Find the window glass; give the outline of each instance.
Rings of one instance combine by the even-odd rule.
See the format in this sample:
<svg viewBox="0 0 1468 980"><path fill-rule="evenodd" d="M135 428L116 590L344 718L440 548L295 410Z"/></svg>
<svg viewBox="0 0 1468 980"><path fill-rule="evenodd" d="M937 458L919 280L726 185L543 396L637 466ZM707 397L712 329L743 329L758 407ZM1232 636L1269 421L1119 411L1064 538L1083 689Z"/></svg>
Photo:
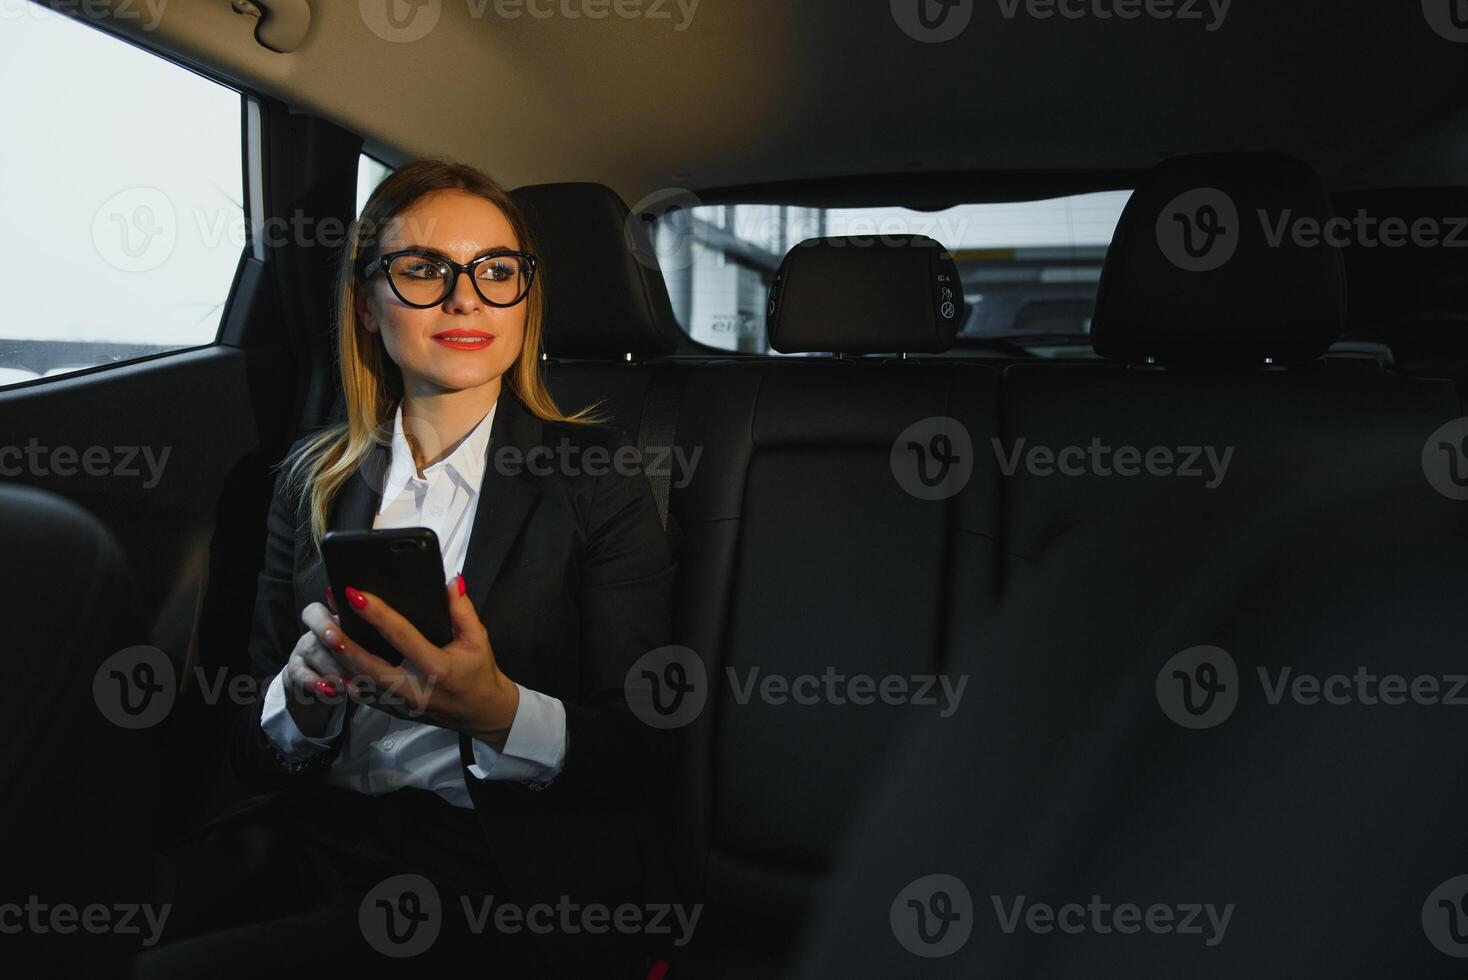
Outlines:
<svg viewBox="0 0 1468 980"><path fill-rule="evenodd" d="M1039 345L1083 341L1089 332L1102 260L1130 191L1118 191L1025 202L962 205L933 213L897 208L822 209L753 204L700 206L670 211L652 225L655 242L679 321L695 340L727 350L767 354L765 313L768 289L785 252L804 239L828 236L870 237L924 234L946 245L958 265L969 312L958 341L996 339Z"/></svg>
<svg viewBox="0 0 1468 980"><path fill-rule="evenodd" d="M0 32L0 223L0 364L0 386L214 342L245 241L240 93L36 3L12 4Z"/></svg>
<svg viewBox="0 0 1468 980"><path fill-rule="evenodd" d="M357 207L356 214L360 216L372 192L394 169L370 156L364 154L359 157L357 181Z"/></svg>

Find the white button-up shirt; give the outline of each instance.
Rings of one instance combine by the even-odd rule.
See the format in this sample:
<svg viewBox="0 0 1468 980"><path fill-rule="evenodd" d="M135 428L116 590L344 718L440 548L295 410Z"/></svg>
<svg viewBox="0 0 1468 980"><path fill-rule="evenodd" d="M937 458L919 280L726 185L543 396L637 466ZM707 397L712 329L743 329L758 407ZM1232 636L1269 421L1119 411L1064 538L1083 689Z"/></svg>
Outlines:
<svg viewBox="0 0 1468 980"><path fill-rule="evenodd" d="M493 408L449 456L425 469L420 478L402 427L401 405L394 418L390 468L373 529L419 527L432 528L440 543L446 583L462 571L486 466L487 448L495 412ZM458 752L459 732L396 717L361 703L354 709L343 747L324 777L327 783L375 796L409 786L434 792L455 805L472 808ZM467 769L477 779L548 783L561 771L566 751L565 708L558 699L518 686L521 699L502 752L473 739L475 763ZM260 719L265 734L288 759L303 759L330 746L342 733L345 705L337 707L325 737L315 738L301 734L287 710L283 671L268 686Z"/></svg>

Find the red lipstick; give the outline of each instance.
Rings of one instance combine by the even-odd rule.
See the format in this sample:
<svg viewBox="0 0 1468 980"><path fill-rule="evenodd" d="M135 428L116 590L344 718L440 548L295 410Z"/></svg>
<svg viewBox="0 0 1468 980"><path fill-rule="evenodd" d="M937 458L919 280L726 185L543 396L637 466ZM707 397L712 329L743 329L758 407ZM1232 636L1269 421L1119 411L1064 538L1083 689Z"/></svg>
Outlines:
<svg viewBox="0 0 1468 980"><path fill-rule="evenodd" d="M470 351L487 349L495 339L495 335L480 330L468 328L451 328L432 335L431 339L437 343L452 349Z"/></svg>

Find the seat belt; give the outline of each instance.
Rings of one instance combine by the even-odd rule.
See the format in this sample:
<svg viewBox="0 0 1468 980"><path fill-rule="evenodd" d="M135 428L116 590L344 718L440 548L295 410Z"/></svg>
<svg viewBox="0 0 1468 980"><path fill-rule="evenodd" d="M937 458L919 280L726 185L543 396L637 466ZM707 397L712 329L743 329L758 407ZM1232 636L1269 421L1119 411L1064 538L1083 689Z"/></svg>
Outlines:
<svg viewBox="0 0 1468 980"><path fill-rule="evenodd" d="M653 370L644 401L644 408L637 436L637 448L646 463L649 447L664 450L667 454L664 465L647 474L663 527L667 529L669 517L669 504L673 465L672 449L677 426L678 404L682 379L679 367L675 365L660 365Z"/></svg>

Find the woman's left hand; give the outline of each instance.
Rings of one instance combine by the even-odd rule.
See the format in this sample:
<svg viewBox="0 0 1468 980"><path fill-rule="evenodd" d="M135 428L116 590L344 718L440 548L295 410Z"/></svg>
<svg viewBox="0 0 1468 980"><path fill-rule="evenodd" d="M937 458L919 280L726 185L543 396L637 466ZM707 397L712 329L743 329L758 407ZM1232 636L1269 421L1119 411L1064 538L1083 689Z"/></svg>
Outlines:
<svg viewBox="0 0 1468 980"><path fill-rule="evenodd" d="M402 664L395 667L361 647L343 633L343 645L334 655L348 670L348 693L352 698L403 718L454 729L502 750L519 704L519 689L499 670L488 634L464 588L462 574L446 586L454 639L443 648L430 643L414 626L377 595L348 588L346 597L356 612L405 658ZM361 680L371 681L371 694L362 690Z"/></svg>

